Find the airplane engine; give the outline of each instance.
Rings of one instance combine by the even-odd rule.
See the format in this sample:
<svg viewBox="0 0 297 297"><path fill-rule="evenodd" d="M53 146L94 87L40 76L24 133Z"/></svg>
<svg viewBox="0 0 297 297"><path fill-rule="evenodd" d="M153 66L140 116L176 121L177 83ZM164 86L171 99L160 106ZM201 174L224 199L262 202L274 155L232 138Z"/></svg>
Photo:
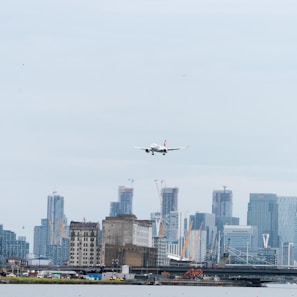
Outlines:
<svg viewBox="0 0 297 297"><path fill-rule="evenodd" d="M166 147L163 151L163 155L165 155L168 151Z"/></svg>
<svg viewBox="0 0 297 297"><path fill-rule="evenodd" d="M145 149L145 152L148 153L151 151L149 149Z"/></svg>

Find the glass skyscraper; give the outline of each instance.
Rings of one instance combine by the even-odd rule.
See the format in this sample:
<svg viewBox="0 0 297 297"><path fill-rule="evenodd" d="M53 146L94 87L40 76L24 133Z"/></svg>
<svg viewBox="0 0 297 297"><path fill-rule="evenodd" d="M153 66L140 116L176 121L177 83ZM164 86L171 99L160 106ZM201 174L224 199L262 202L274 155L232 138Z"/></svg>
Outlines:
<svg viewBox="0 0 297 297"><path fill-rule="evenodd" d="M41 220L41 226L34 226L34 254L39 256L43 255L44 256L49 257L54 265L60 265L64 264L67 259L68 255L69 231L69 226L67 226L67 221L64 212L64 197L61 196L54 192L53 195L49 195L47 201L47 217Z"/></svg>
<svg viewBox="0 0 297 297"><path fill-rule="evenodd" d="M177 211L178 209L178 188L163 188L161 193L162 201L162 211L161 209L162 214L162 218L166 218L170 213L172 211Z"/></svg>
<svg viewBox="0 0 297 297"><path fill-rule="evenodd" d="M132 208L133 204L133 188L127 188L123 186L119 186L118 194L119 196L119 214L133 214Z"/></svg>
<svg viewBox="0 0 297 297"><path fill-rule="evenodd" d="M225 190L217 190L213 191L212 211L212 212L217 218L224 217L232 217L233 203L233 196L232 191L224 189Z"/></svg>
<svg viewBox="0 0 297 297"><path fill-rule="evenodd" d="M217 190L213 191L212 209L212 213L215 215L216 225L218 232L223 232L224 226L225 225L239 225L239 218L231 216L233 215L233 195L232 191L228 190L227 191L225 186L223 190Z"/></svg>
<svg viewBox="0 0 297 297"><path fill-rule="evenodd" d="M296 229L297 221L297 197L292 197L278 196L277 203L278 201L278 225L279 241L280 247L288 246L289 247L294 246L292 247L297 247L297 227ZM293 248L294 254L294 259L297 260L297 248Z"/></svg>
<svg viewBox="0 0 297 297"><path fill-rule="evenodd" d="M248 204L247 221L247 225L254 226L258 227L258 242L259 248L264 248L263 234L269 234L268 246L274 248L279 248L278 227L278 211L277 196L276 194L262 193L250 193L250 199Z"/></svg>
<svg viewBox="0 0 297 297"><path fill-rule="evenodd" d="M47 245L52 245L61 244L62 237L64 236L65 229L65 225L67 225L66 216L65 218L64 211L64 197L61 196L54 192L52 196L50 195L48 196L47 207L47 221L48 225L47 236Z"/></svg>
<svg viewBox="0 0 297 297"><path fill-rule="evenodd" d="M119 186L118 189L118 201L116 202L111 202L110 205L110 215L111 217L115 217L120 214L133 214L133 188L127 188L124 186Z"/></svg>

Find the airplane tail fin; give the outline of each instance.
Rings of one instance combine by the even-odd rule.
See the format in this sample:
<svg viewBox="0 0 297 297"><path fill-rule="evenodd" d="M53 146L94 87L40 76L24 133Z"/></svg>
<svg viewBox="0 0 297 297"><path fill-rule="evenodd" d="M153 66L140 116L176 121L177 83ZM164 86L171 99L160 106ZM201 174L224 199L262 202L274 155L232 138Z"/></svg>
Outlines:
<svg viewBox="0 0 297 297"><path fill-rule="evenodd" d="M165 138L163 146L166 147L166 140Z"/></svg>

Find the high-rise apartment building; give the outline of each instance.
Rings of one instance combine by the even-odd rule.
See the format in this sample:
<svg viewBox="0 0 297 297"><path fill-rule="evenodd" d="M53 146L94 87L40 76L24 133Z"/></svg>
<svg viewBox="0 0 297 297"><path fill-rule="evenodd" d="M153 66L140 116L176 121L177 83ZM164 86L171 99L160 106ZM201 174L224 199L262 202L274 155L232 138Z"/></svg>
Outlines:
<svg viewBox="0 0 297 297"><path fill-rule="evenodd" d="M269 234L268 238L269 237L268 246L272 248L279 248L278 227L278 209L277 196L276 194L262 193L250 193L250 199L248 204L247 221L247 225L254 226L258 227L258 242L259 248L264 248L263 234Z"/></svg>

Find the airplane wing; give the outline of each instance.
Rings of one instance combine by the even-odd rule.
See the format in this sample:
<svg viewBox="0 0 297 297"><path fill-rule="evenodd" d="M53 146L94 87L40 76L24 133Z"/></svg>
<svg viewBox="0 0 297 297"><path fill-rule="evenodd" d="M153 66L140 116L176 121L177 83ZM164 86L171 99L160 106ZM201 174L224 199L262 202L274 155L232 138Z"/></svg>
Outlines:
<svg viewBox="0 0 297 297"><path fill-rule="evenodd" d="M186 146L184 147L171 148L167 148L167 151L171 151L176 150L185 149L189 147L190 146Z"/></svg>
<svg viewBox="0 0 297 297"><path fill-rule="evenodd" d="M147 153L152 151L153 150L149 147L133 147L137 149L145 150L146 153L147 151Z"/></svg>

